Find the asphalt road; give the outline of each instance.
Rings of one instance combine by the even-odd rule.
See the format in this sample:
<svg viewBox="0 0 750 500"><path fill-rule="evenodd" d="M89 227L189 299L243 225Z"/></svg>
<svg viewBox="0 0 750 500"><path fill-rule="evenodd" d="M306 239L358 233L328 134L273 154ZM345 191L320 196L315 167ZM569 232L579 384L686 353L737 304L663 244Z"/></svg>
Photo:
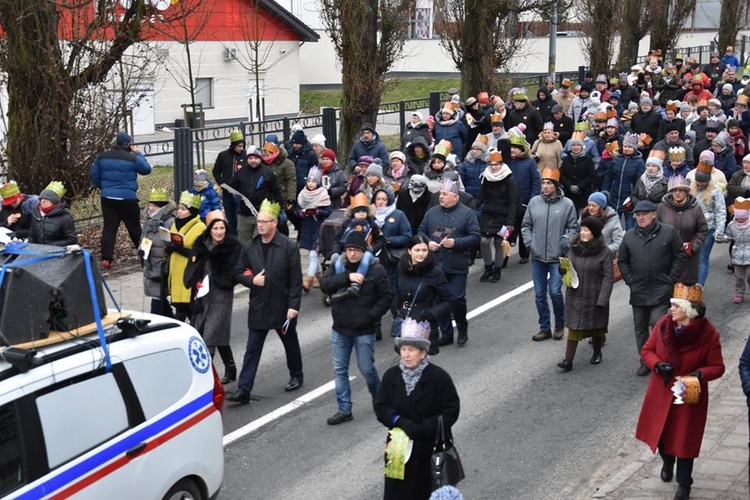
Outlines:
<svg viewBox="0 0 750 500"><path fill-rule="evenodd" d="M601 366L590 365L591 346L581 342L572 373L564 373L555 365L564 355L565 341L531 342L531 336L539 329L532 291L526 291L470 320L469 343L465 348L447 347L431 360L451 373L461 399L461 415L453 431L467 476L459 486L466 499L562 499L589 498L597 484L648 449L632 437L647 379L633 374L638 365L627 286L617 283L611 301L610 329ZM335 397L332 390L269 422L227 446L222 499L335 499L368 500L382 497L382 459L387 430L376 420L364 382L353 361L351 366L354 421L334 427L326 425L326 418L336 412ZM329 340L331 322L329 309L323 306L319 289L304 297L299 328L304 362L305 386L294 394L283 392L289 377L281 344L273 332L269 332L253 395L261 398L245 406L227 405L224 411L225 434L235 431L332 380ZM704 295L709 317L721 331L726 364L735 366L746 338L748 304L732 305L733 277L726 269L726 248L717 244L713 252L712 269ZM530 266L519 265L514 254L500 284L478 283L482 263L476 263L469 278L468 302L470 311L529 282ZM233 323L233 347L238 363L244 351L247 293L237 295ZM380 372L398 362L389 337L376 346L376 361Z"/></svg>

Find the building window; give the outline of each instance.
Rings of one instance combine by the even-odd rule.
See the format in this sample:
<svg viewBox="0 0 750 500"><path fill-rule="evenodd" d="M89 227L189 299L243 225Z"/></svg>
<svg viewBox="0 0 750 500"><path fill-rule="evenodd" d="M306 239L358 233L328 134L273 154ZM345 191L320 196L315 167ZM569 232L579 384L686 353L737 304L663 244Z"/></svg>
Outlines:
<svg viewBox="0 0 750 500"><path fill-rule="evenodd" d="M204 108L213 108L213 78L196 78L195 83L195 98L196 104L201 103Z"/></svg>
<svg viewBox="0 0 750 500"><path fill-rule="evenodd" d="M432 8L415 8L411 20L411 39L429 39L433 37L432 14Z"/></svg>

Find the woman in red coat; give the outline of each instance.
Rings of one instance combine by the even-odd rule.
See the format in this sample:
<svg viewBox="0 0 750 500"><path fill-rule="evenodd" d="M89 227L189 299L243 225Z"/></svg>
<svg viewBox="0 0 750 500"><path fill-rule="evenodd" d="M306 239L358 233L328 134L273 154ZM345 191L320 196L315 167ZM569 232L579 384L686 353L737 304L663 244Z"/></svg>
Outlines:
<svg viewBox="0 0 750 500"><path fill-rule="evenodd" d="M642 407L636 431L636 438L648 444L654 452L658 448L663 461L661 479L667 483L673 479L675 460L678 487L675 500L689 499L693 461L699 454L707 416L709 391L707 382L719 378L725 372L719 335L716 329L705 317L705 306L701 300L701 290L698 286L688 287L679 282L675 287L670 312L659 319L641 352L644 362L652 372ZM677 376L696 376L700 382L700 395L697 404L674 404L674 395L671 389Z"/></svg>

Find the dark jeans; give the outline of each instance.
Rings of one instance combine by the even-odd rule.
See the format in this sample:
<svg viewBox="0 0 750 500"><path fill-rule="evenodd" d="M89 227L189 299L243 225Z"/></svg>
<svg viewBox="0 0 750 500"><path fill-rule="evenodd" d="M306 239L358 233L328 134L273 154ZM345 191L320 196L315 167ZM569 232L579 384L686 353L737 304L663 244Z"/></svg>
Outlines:
<svg viewBox="0 0 750 500"><path fill-rule="evenodd" d="M442 337L453 337L453 332L452 319L455 319L459 333L468 329L466 292L467 278L467 274L459 274L445 273L451 293L453 301L452 313L447 314L438 319L440 329Z"/></svg>
<svg viewBox="0 0 750 500"><path fill-rule="evenodd" d="M222 191L222 201L227 220L228 225L233 235L237 236L237 230L238 218L237 218L239 207L238 202L234 195L227 191Z"/></svg>
<svg viewBox="0 0 750 500"><path fill-rule="evenodd" d="M644 345L648 339L653 326L662 315L666 314L669 308L669 304L659 304L652 306L632 306L633 314L634 326L637 348L639 356Z"/></svg>
<svg viewBox="0 0 750 500"><path fill-rule="evenodd" d="M151 298L151 308L150 313L160 315L167 317L174 318L174 315L168 300L165 298Z"/></svg>
<svg viewBox="0 0 750 500"><path fill-rule="evenodd" d="M103 229L101 239L101 260L112 261L113 259L117 234L121 221L125 224L127 230L130 238L135 248L137 248L139 243L141 234L140 217L140 210L138 200L126 200L112 199L101 197L101 203L103 218Z"/></svg>
<svg viewBox="0 0 750 500"><path fill-rule="evenodd" d="M248 333L248 337L241 371L239 375L238 385L238 389L249 393L252 391L262 352L264 343L269 330L261 330L251 329ZM286 334L282 334L280 329L275 329L282 343L285 351L289 372L291 377L298 376L303 376L301 352L296 327L297 319L291 321Z"/></svg>
<svg viewBox="0 0 750 500"><path fill-rule="evenodd" d="M675 462L677 466L675 475L677 483L682 486L690 487L693 483L692 474L694 459L690 458L681 458L666 454L663 450L661 444L660 444L658 449L665 466L670 469L674 468Z"/></svg>

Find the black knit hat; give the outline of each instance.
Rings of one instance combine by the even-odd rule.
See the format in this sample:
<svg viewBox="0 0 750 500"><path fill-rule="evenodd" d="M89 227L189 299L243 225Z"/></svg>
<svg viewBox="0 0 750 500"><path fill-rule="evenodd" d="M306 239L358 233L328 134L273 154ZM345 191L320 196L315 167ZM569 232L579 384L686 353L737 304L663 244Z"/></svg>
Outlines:
<svg viewBox="0 0 750 500"><path fill-rule="evenodd" d="M602 233L603 227L603 223L599 218L595 217L587 217L581 221L580 225L589 229L595 239L599 237Z"/></svg>

